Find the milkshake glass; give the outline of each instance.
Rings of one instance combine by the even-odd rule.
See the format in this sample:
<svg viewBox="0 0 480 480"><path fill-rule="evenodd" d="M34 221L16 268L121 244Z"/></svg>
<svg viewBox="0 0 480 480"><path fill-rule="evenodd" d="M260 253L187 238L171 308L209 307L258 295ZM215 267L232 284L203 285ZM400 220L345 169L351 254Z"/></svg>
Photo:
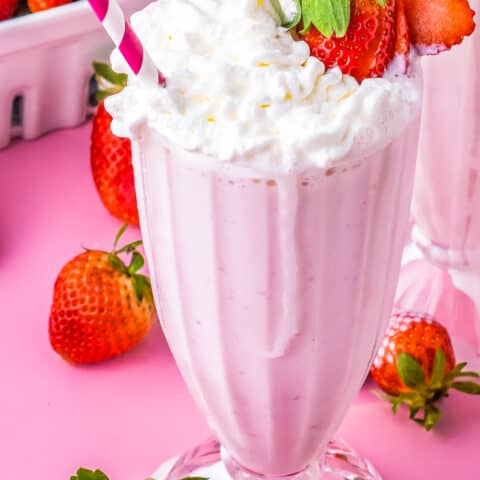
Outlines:
<svg viewBox="0 0 480 480"><path fill-rule="evenodd" d="M353 163L346 162L334 170L317 169L265 177L250 169L215 172L209 168L209 161L168 143L154 131L148 130L134 144L134 164L141 225L156 301L166 338L189 389L222 446L230 474L238 479L237 467L244 477L297 475L301 477L321 478L319 468L326 448L367 375L370 363L384 334L392 306L407 225L418 125L414 125L406 134L382 150ZM329 468L346 472L329 478L346 478L352 467L360 479L380 478L357 458L342 461L338 453L353 455L332 444ZM194 455L178 462L169 478L197 475L206 455L209 464L217 446L207 444Z"/></svg>
<svg viewBox="0 0 480 480"><path fill-rule="evenodd" d="M366 377L383 335L391 312L408 221L417 143L420 86L412 63L411 77L392 73L392 79L369 79L360 84L336 69L326 71L322 63L311 56L307 44L296 41L274 21L261 2L254 0L158 0L132 18L133 26L167 78L167 88L148 90L134 84L107 101L115 132L132 138L134 171L141 226L155 299L165 335L185 381L216 438L181 456L166 476L170 480L191 476L243 479L271 478L379 480L372 466L344 444L331 440Z"/></svg>
<svg viewBox="0 0 480 480"><path fill-rule="evenodd" d="M429 260L447 267L480 269L480 66L480 41L479 32L475 32L471 37L464 39L462 45L440 55L427 58L423 60L425 88L418 162L412 208L415 224L413 235L415 242ZM472 2L472 8L478 10L480 6L479 0Z"/></svg>
<svg viewBox="0 0 480 480"><path fill-rule="evenodd" d="M425 58L423 62L425 89L418 158L412 207L412 212L415 222L412 232L413 241L419 248L425 259L442 268L448 269L455 286L470 296L476 306L477 314L466 318L447 317L444 325L454 333L459 323L469 324L469 330L480 332L479 314L480 310L480 84L480 35L477 30L471 37L465 38L461 45L439 55ZM466 331L455 339L459 345L470 344L468 351L478 352L480 333L473 344ZM474 354L463 357L471 363L477 361ZM480 1L474 0L472 6L477 12L480 8ZM415 281L411 286L414 291L417 287ZM447 291L443 294L449 296L451 292Z"/></svg>

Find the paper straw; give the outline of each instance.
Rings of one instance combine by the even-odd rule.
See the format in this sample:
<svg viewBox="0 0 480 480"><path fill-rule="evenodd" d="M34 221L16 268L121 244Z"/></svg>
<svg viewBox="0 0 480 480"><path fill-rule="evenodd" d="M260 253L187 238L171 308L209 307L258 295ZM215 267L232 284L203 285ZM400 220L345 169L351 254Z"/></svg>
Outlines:
<svg viewBox="0 0 480 480"><path fill-rule="evenodd" d="M133 72L138 78L150 83L153 82L165 86L166 80L162 73L158 70L152 59L142 45L139 39L127 21L119 5L116 0L88 0L93 10L108 34L121 53Z"/></svg>

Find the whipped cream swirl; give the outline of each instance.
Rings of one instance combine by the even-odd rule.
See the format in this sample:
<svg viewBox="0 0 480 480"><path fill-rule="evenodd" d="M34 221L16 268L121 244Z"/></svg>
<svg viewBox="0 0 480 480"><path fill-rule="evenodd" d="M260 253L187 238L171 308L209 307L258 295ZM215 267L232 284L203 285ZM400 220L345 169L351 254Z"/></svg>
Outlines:
<svg viewBox="0 0 480 480"><path fill-rule="evenodd" d="M383 147L402 132L419 107L419 82L413 70L409 76L392 74L385 78L366 79L360 84L352 77L335 68L326 71L324 64L310 55L309 47L305 42L296 40L280 25L268 0L157 0L132 16L132 25L159 68L167 78L167 88L150 88L140 84L130 75L129 85L120 93L108 99L106 105L113 117L112 129L117 135L135 138L146 125L157 131L171 142L189 151L199 152L223 162L235 162L266 170L286 171L312 166L327 168L345 159L357 159ZM117 50L112 53L112 64L116 70L129 73L128 67Z"/></svg>

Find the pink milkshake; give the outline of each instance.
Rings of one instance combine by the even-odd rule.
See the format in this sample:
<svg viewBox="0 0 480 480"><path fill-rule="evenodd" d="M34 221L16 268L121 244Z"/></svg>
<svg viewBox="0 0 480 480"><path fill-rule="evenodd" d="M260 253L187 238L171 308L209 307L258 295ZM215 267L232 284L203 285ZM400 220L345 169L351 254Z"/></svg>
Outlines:
<svg viewBox="0 0 480 480"><path fill-rule="evenodd" d="M324 63L310 55L310 48L279 25L274 2L251 0L159 0L134 16L131 23L167 79L167 89L158 89L132 84L107 102L115 132L133 139L135 179L144 242L162 327L184 379L219 442L208 443L185 454L168 473L169 480L190 476L243 479L287 476L297 479L337 479L380 480L374 469L351 449L330 441L363 382L383 336L391 310L407 227L417 143L420 94L420 79L412 57L407 76L404 61L398 61L385 78L369 78L360 83L337 68L326 69ZM117 52L112 58L117 70L125 67Z"/></svg>
<svg viewBox="0 0 480 480"><path fill-rule="evenodd" d="M364 380L389 318L406 230L416 147L416 124L409 133L375 154L325 170L321 169L259 177L250 169L216 172L209 168L207 159L187 153L166 143L159 135L149 131L135 149L135 164L141 221L157 304L161 310L162 326L179 367L193 395L223 447L242 467L274 476L302 471L314 458L320 458Z"/></svg>
<svg viewBox="0 0 480 480"><path fill-rule="evenodd" d="M428 258L439 264L455 267L480 267L480 58L480 35L476 31L471 38L466 38L461 46L439 56L425 58L423 63L425 87L419 154L412 209L416 224L414 232L414 239ZM473 3L474 8L480 5L478 1Z"/></svg>

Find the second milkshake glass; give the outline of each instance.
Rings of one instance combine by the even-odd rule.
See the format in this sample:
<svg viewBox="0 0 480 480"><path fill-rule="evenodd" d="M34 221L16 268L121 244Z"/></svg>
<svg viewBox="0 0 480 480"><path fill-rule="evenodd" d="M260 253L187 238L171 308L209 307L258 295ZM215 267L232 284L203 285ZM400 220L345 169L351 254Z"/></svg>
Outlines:
<svg viewBox="0 0 480 480"><path fill-rule="evenodd" d="M480 342L480 333L477 333L475 343L471 343L471 336L461 330L457 331L460 324L469 325L468 331L480 332L480 324L478 316L480 312L480 35L477 30L471 37L465 38L461 45L437 56L425 58L423 62L425 88L418 161L413 198L412 211L415 223L412 234L414 242L418 246L426 260L448 270L455 286L471 297L477 307L477 314L468 318L446 317L444 324L452 332L456 332L459 352L463 350L462 345L469 345L464 358L471 363L477 361L476 356ZM451 298L450 303L454 302L455 290L447 289L441 295ZM474 0L471 5L475 10L480 11L480 0ZM411 288L414 292L419 287L413 281Z"/></svg>
<svg viewBox="0 0 480 480"><path fill-rule="evenodd" d="M440 55L423 59L425 91L419 154L412 209L415 221L414 240L428 259L445 267L464 268L471 267L480 270L480 44L479 33L475 32L471 37L464 39L462 45ZM476 11L480 8L478 0L470 3Z"/></svg>
<svg viewBox="0 0 480 480"><path fill-rule="evenodd" d="M391 144L366 158L348 159L332 168L266 175L252 168L229 164L221 167L212 159L177 148L149 127L133 145L135 177L142 230L156 302L165 334L184 379L222 447L216 442L206 443L183 456L168 474L168 480L189 476L242 479L291 477L295 478L376 480L380 478L369 464L341 445L328 444L363 382L384 333L390 315L408 221L417 139L418 122L416 118L406 132Z"/></svg>

